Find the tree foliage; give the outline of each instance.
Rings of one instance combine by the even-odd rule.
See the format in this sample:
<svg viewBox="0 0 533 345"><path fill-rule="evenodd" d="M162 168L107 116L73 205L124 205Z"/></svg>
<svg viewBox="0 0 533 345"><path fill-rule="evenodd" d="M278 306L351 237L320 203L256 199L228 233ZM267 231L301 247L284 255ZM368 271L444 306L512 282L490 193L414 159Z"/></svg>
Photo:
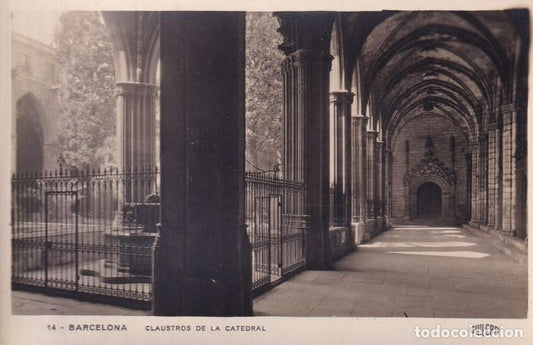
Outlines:
<svg viewBox="0 0 533 345"><path fill-rule="evenodd" d="M112 45L104 24L98 12L65 12L60 18L60 26L55 35L54 45L56 50L56 60L58 68L59 86L58 96L61 109L58 136L59 151L57 155L62 157L67 167L95 167L112 163L114 159L115 113L115 100L114 93L115 83Z"/></svg>
<svg viewBox="0 0 533 345"><path fill-rule="evenodd" d="M247 12L246 23L246 156L248 161L247 168L252 170L256 167L265 170L273 169L268 163L279 161L283 145L282 130L282 113L283 109L282 78L280 64L284 55L276 48L281 42L281 36L277 31L278 25L277 20L269 13Z"/></svg>

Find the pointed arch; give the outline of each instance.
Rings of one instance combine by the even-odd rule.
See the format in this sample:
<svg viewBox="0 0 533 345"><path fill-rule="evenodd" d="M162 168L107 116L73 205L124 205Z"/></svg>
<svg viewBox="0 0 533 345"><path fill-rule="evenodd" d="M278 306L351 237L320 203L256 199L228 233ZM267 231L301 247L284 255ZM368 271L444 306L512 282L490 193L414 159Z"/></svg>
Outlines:
<svg viewBox="0 0 533 345"><path fill-rule="evenodd" d="M45 129L43 125L46 114L43 107L37 98L30 91L18 99L16 105L16 172L25 172L29 171L34 172L43 170L44 154L43 150L44 142L44 137Z"/></svg>

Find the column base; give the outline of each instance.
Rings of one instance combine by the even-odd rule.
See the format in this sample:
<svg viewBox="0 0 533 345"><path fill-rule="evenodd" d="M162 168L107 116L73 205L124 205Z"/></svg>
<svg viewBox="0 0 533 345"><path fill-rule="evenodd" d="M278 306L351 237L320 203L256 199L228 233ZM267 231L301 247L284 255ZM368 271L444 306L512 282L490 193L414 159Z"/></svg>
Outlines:
<svg viewBox="0 0 533 345"><path fill-rule="evenodd" d="M351 228L353 232L354 243L355 247L363 243L363 239L365 231L365 225L362 221L358 221L351 224Z"/></svg>
<svg viewBox="0 0 533 345"><path fill-rule="evenodd" d="M365 243L366 242L368 241L376 236L376 219L367 219L366 221L365 228L365 232L363 238Z"/></svg>
<svg viewBox="0 0 533 345"><path fill-rule="evenodd" d="M376 219L376 235L378 235L382 233L386 228L385 224L385 220L383 216L378 216Z"/></svg>
<svg viewBox="0 0 533 345"><path fill-rule="evenodd" d="M340 258L344 256L348 251L349 245L347 242L347 231L352 231L346 227L335 226L329 228L329 235L330 253L332 261L335 261Z"/></svg>
<svg viewBox="0 0 533 345"><path fill-rule="evenodd" d="M476 221L470 220L472 221L468 221L466 224L473 227L479 228L480 224Z"/></svg>
<svg viewBox="0 0 533 345"><path fill-rule="evenodd" d="M484 224L480 224L479 227L479 229L485 232L489 232L490 228L488 225Z"/></svg>
<svg viewBox="0 0 533 345"><path fill-rule="evenodd" d="M391 217L387 215L385 216L384 217L384 230L388 230L391 226L392 224Z"/></svg>

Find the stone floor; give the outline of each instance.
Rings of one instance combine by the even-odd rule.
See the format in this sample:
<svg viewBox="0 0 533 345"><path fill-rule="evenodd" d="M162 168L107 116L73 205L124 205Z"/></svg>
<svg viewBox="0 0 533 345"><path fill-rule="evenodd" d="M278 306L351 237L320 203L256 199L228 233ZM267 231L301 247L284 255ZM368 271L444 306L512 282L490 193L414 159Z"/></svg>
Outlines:
<svg viewBox="0 0 533 345"><path fill-rule="evenodd" d="M494 247L463 229L452 227L429 227L416 225L393 228L358 248L357 252L351 254L334 264L334 271L306 271L254 300L254 315L285 316L345 316L368 317L428 317L451 318L525 318L527 314L527 269L502 254Z"/></svg>
<svg viewBox="0 0 533 345"><path fill-rule="evenodd" d="M525 318L527 311L527 269L502 254L495 248L461 228L443 227L406 226L393 228L366 244L360 246L357 251L335 263L333 271L305 271L254 300L254 314L260 316L330 316L478 318ZM149 311L142 311L28 292L12 291L12 313L22 315L150 315Z"/></svg>
<svg viewBox="0 0 533 345"><path fill-rule="evenodd" d="M138 310L92 302L81 301L64 297L48 296L40 293L36 293L21 291L12 291L12 314L17 315L123 315L127 316L140 315L150 315L149 311Z"/></svg>

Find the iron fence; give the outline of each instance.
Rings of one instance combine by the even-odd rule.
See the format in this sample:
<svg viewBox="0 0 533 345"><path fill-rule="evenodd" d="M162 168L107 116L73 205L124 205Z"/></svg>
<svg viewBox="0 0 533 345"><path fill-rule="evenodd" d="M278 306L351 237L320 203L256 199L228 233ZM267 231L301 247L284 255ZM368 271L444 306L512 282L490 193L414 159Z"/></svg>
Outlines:
<svg viewBox="0 0 533 345"><path fill-rule="evenodd" d="M304 205L305 189L303 184L278 178L275 173L271 174L246 172L246 218L247 230L252 249L252 290L261 291L275 282L305 266L305 235L308 219L304 211Z"/></svg>
<svg viewBox="0 0 533 345"><path fill-rule="evenodd" d="M150 169L121 172L112 169L93 171L46 172L39 174L15 174L12 179L12 282L15 287L31 287L41 290L109 298L132 305L148 306L152 298L151 275L154 237L156 233L156 225L159 221L158 169Z"/></svg>
<svg viewBox="0 0 533 345"><path fill-rule="evenodd" d="M15 288L29 288L45 291L87 297L94 297L132 306L149 307L152 299L152 277L153 245L159 221L159 172L155 169L121 172L114 169L99 171L45 172L41 174L15 174L12 179L12 283ZM249 173L245 174L246 188L246 225L252 249L252 288L256 293L305 266L305 235L308 219L304 211L305 188L303 184L281 179L274 174Z"/></svg>

